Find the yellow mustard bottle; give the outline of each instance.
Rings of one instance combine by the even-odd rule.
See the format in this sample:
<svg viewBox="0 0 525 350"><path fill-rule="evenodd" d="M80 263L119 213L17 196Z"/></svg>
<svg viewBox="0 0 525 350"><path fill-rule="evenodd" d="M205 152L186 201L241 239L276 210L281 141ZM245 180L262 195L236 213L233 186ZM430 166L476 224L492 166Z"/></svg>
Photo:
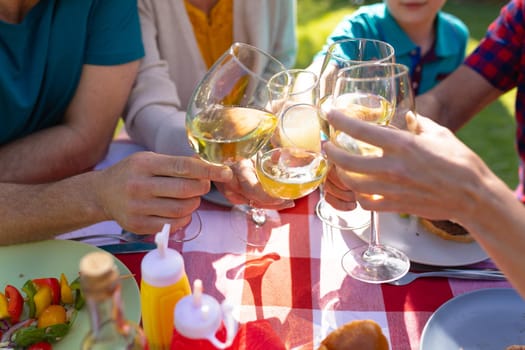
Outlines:
<svg viewBox="0 0 525 350"><path fill-rule="evenodd" d="M169 349L173 332L175 306L180 299L191 294L191 288L185 270L183 256L175 250L168 248L170 225L165 224L161 232L156 233L155 241L158 247L145 255L141 263L141 297L142 325L147 338L150 350L160 350Z"/></svg>

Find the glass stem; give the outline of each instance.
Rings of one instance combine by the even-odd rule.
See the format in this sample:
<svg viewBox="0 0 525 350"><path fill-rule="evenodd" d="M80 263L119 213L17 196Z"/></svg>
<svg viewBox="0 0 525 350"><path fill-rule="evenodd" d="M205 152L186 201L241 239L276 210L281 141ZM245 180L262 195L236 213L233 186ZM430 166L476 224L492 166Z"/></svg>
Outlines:
<svg viewBox="0 0 525 350"><path fill-rule="evenodd" d="M322 182L319 186L320 199L321 201L325 201L325 196L324 185Z"/></svg>
<svg viewBox="0 0 525 350"><path fill-rule="evenodd" d="M368 249L364 253L364 258L372 259L374 256L376 259L381 252L379 245L379 230L377 216L377 211L370 211L371 218L370 223L370 236Z"/></svg>
<svg viewBox="0 0 525 350"><path fill-rule="evenodd" d="M379 230L377 219L377 212L375 211L371 211L370 213L371 217L370 230L370 245L374 247L379 245L379 233L378 228Z"/></svg>

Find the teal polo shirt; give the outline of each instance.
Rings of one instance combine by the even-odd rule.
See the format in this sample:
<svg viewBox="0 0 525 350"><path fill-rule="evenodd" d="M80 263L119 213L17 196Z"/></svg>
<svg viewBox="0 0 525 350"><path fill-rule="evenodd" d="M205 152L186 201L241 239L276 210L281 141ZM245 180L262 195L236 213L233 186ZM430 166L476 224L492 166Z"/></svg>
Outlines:
<svg viewBox="0 0 525 350"><path fill-rule="evenodd" d="M61 123L65 111L75 93L84 64L99 65L117 65L140 59L144 54L136 1L130 0L40 0L19 24L12 24L0 21L0 145L4 144L42 129L54 126Z"/></svg>
<svg viewBox="0 0 525 350"><path fill-rule="evenodd" d="M326 52L328 45L338 40L350 38L366 38L380 40L390 43L394 48L396 62L404 64L409 67L415 91L419 94L426 92L451 73L462 63L465 57L469 33L468 29L462 21L453 15L441 11L437 13L436 28L436 37L433 48L429 54L423 57L418 46L412 42L389 12L384 2L370 5L362 6L351 15L344 18L336 27L327 40L325 47L318 55L322 55Z"/></svg>

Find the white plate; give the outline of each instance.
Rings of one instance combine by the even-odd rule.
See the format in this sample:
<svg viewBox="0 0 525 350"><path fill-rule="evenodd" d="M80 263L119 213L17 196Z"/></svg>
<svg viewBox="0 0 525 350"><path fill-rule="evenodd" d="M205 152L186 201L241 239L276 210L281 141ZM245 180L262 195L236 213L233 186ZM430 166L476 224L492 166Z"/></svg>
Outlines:
<svg viewBox="0 0 525 350"><path fill-rule="evenodd" d="M454 266L467 265L485 260L488 256L484 251L476 242L468 243L461 243L443 239L434 234L430 233L421 226L415 217L405 218L396 213L379 213L380 242L392 246L406 253L411 261L418 263L440 266ZM370 233L368 228L355 233L364 241L368 241Z"/></svg>
<svg viewBox="0 0 525 350"><path fill-rule="evenodd" d="M91 245L75 241L61 240L49 240L32 243L0 247L0 291L4 289L6 284L10 284L18 288L25 297L21 289L24 283L29 279L43 277L54 277L59 278L63 272L71 283L78 275L80 259L86 254L93 251L99 251L100 249ZM80 349L82 340L89 329L89 318L86 305L80 311L69 333L61 340L53 345L53 350L61 350ZM125 317L136 322L140 322L140 296L138 286L134 278L122 279L122 298L125 308ZM131 274L128 268L121 262L114 258L121 274Z"/></svg>
<svg viewBox="0 0 525 350"><path fill-rule="evenodd" d="M512 345L525 344L525 301L512 289L495 288L497 289L482 289L455 297L444 304L431 316L423 330L420 345L420 350L452 349L473 350L503 350Z"/></svg>

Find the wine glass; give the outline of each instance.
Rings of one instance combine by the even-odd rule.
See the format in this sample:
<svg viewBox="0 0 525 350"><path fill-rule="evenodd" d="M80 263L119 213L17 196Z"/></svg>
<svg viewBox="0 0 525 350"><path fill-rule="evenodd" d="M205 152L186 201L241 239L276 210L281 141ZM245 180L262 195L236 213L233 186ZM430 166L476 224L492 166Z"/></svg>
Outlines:
<svg viewBox="0 0 525 350"><path fill-rule="evenodd" d="M292 104L283 111L280 117L279 125L269 143L258 152L257 157L256 169L258 178L264 190L273 197L294 200L305 196L316 190L325 177L328 167L327 161L321 150L319 112L318 107L308 104Z"/></svg>
<svg viewBox="0 0 525 350"><path fill-rule="evenodd" d="M268 82L267 87L269 95L269 108L277 115L284 109L294 104L303 103L315 104L319 96L318 89L318 79L316 74L311 71L303 69L289 69L276 73ZM237 231L246 237L246 241L249 246L256 247L261 247L265 245L275 227L281 226L281 218L279 212L276 210L257 208L251 205L253 213L252 220L247 221L244 208L240 206L236 209L232 210L232 222ZM262 189L267 189L266 182ZM285 199L290 199L292 198L279 197ZM248 233L245 235L242 229Z"/></svg>
<svg viewBox="0 0 525 350"><path fill-rule="evenodd" d="M217 61L206 74L196 88L190 101L186 117L186 128L191 146L202 159L215 164L238 165L240 161L250 160L264 144L266 144L277 126L277 111L271 102L267 86L269 79L277 73L286 69L278 60L256 47L242 43L234 43ZM237 205L232 208L232 224L237 231L248 226L248 232L254 236L254 240L259 241L259 232L276 226L280 223L268 216L262 209L255 208L251 205ZM247 243L250 244L251 237L246 237Z"/></svg>
<svg viewBox="0 0 525 350"><path fill-rule="evenodd" d="M321 65L319 67L320 94L321 94L320 104L323 109L328 109L331 104L331 97L338 71L342 69L360 64L369 63L394 62L394 48L388 43L378 40L362 38L349 38L333 42L328 48ZM323 189L321 185L321 197L316 206L316 214L323 222L333 227L340 229L359 229L370 225L370 220L365 210L361 208L358 203L354 210L348 211L343 211L335 209L325 200ZM328 132L329 128L325 126L321 129L326 132L325 139L329 139ZM323 121L327 124L326 120Z"/></svg>
<svg viewBox="0 0 525 350"><path fill-rule="evenodd" d="M292 105L302 103L313 105L317 103L319 97L318 86L318 77L314 72L304 69L287 69L275 74L268 82L267 87L269 95L269 109L277 115L284 109ZM249 246L256 247L261 247L265 245L275 227L281 226L281 220L279 212L276 210L257 208L250 203L249 211L243 206L237 206L232 209L232 223L236 231L242 234ZM268 180L268 177L263 177L263 173L258 173L258 177L263 187L269 194L282 199L294 199L286 196L281 196L268 190L269 181L263 183L261 179ZM246 217L247 212L251 212L249 221Z"/></svg>
<svg viewBox="0 0 525 350"><path fill-rule="evenodd" d="M405 117L408 111L414 112L414 100L411 88L408 68L404 65L392 63L376 63L359 65L343 69L338 74L333 93L332 108L339 110L349 117L356 118L375 124L379 127L391 127L401 129L406 129ZM397 249L380 243L379 237L380 233L376 212L371 211L370 236L369 243L349 250L343 257L342 262L343 267L350 276L361 281L372 283L381 283L395 280L403 276L409 270L410 262L407 256ZM331 141L346 151L372 157L381 157L382 149L378 147L353 138L342 132L331 128Z"/></svg>

